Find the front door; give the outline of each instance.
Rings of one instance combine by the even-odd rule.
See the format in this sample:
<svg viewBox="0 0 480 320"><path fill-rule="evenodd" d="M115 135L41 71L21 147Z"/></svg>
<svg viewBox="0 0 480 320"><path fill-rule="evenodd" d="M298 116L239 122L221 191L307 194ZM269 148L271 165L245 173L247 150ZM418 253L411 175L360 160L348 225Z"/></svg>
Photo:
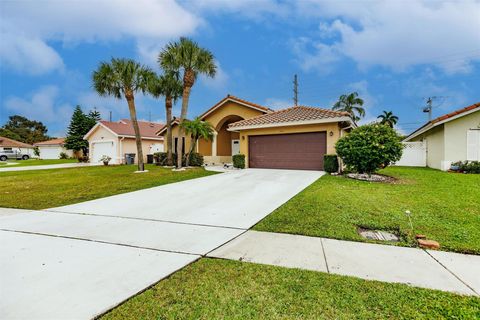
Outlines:
<svg viewBox="0 0 480 320"><path fill-rule="evenodd" d="M232 147L231 148L232 152L232 156L240 153L240 140L236 139L235 139L230 143L232 143Z"/></svg>

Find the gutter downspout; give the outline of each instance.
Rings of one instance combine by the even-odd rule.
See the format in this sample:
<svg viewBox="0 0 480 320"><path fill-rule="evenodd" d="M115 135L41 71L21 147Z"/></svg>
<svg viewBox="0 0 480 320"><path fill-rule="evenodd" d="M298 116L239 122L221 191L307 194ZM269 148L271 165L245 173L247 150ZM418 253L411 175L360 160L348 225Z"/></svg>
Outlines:
<svg viewBox="0 0 480 320"><path fill-rule="evenodd" d="M123 164L122 158L123 150L123 145L122 143L125 138L126 137L122 137L120 140L120 151L119 164Z"/></svg>

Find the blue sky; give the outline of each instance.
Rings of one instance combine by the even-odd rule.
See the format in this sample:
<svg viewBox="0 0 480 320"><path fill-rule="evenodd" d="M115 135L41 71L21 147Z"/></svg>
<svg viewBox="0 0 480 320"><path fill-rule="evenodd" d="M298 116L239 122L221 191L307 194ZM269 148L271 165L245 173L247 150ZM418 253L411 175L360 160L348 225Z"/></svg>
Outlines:
<svg viewBox="0 0 480 320"><path fill-rule="evenodd" d="M218 66L218 73L215 79L200 78L194 87L190 102L189 117L198 115L229 93L276 109L292 105L292 75L298 74L300 104L329 108L340 94L357 91L366 103L367 115L363 122L370 122L384 110L390 110L400 117L399 129L407 133L426 121L427 116L421 112L425 97L442 96L434 104L434 117L480 101L480 1L474 1L282 1L169 1L140 0L136 1L43 1L1 2L0 75L0 124L4 124L9 115L20 114L46 123L51 135L64 136L74 106L80 104L85 111L96 107L106 120L111 110L115 120L129 116L125 101L99 97L92 89L91 74L101 61L116 57L130 57L150 66L157 71L156 56L165 44L182 36L190 37L214 53ZM163 121L165 116L163 101L139 95L137 99L138 118Z"/></svg>

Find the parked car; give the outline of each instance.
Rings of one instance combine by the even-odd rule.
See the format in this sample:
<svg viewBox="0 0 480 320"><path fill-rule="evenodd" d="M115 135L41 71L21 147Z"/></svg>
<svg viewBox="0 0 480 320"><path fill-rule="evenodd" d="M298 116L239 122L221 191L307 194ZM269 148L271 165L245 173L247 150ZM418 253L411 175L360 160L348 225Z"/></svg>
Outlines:
<svg viewBox="0 0 480 320"><path fill-rule="evenodd" d="M23 160L27 160L30 158L29 154L22 152L19 150L4 150L0 151L0 161L5 161L8 159L14 159L18 160L22 159Z"/></svg>

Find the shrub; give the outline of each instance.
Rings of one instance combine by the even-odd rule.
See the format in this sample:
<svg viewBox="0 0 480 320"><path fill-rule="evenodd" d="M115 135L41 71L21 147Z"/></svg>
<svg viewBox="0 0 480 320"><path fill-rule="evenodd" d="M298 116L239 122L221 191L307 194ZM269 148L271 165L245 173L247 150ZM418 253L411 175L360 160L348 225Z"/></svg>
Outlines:
<svg viewBox="0 0 480 320"><path fill-rule="evenodd" d="M337 155L327 154L325 155L324 156L324 171L331 173L338 172L339 167Z"/></svg>
<svg viewBox="0 0 480 320"><path fill-rule="evenodd" d="M453 163L452 162L452 166L458 167L458 169L457 171L465 173L469 173L480 174L480 161L461 161Z"/></svg>
<svg viewBox="0 0 480 320"><path fill-rule="evenodd" d="M394 129L386 125L377 123L361 126L355 129L346 136L339 139L336 144L337 155L343 160L348 170L359 173L372 173L393 163L400 160L403 150L403 146L400 138Z"/></svg>
<svg viewBox="0 0 480 320"><path fill-rule="evenodd" d="M233 155L232 159L233 161L233 165L235 168L244 169L245 167L245 155L241 154L235 154L237 155Z"/></svg>
<svg viewBox="0 0 480 320"><path fill-rule="evenodd" d="M67 155L65 152L61 152L59 156L59 159L69 159L68 153Z"/></svg>
<svg viewBox="0 0 480 320"><path fill-rule="evenodd" d="M202 155L198 153L192 153L191 155L190 153L189 165L192 166L201 166L204 164L204 160ZM154 158L157 165L162 166L166 166L167 164L167 153L165 152L157 152L159 153L154 153ZM186 157L184 154L182 161L182 166L185 166L186 162ZM172 158L175 164L177 158L176 154L173 154Z"/></svg>
<svg viewBox="0 0 480 320"><path fill-rule="evenodd" d="M82 156L78 157L78 162L86 162L84 163L88 162L89 158L86 156Z"/></svg>

